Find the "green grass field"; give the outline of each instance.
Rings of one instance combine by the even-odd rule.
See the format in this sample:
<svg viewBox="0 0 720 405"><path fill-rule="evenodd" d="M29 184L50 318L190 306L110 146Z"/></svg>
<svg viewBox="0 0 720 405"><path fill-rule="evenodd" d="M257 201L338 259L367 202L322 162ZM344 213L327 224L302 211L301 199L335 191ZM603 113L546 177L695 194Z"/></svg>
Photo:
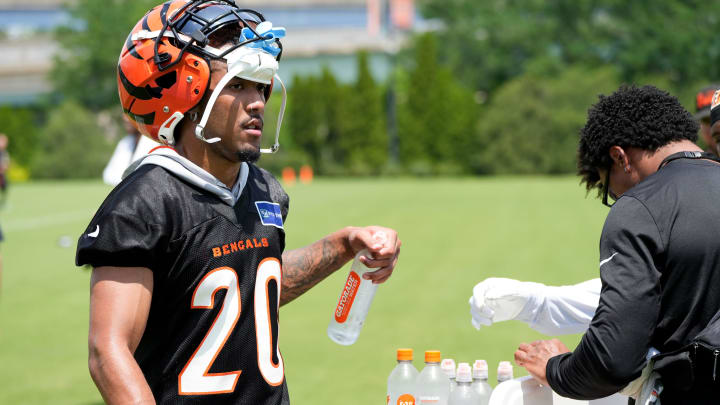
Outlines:
<svg viewBox="0 0 720 405"><path fill-rule="evenodd" d="M422 351L433 348L458 361L489 360L492 381L499 360L511 360L518 343L544 337L519 322L505 322L477 331L470 324L468 300L474 284L491 275L568 285L597 276L597 243L607 209L586 194L575 177L524 177L473 179L321 180L288 188L292 205L286 225L289 249L303 246L345 225L383 224L397 229L403 241L401 258L394 276L379 289L359 341L349 348L336 345L327 338L325 331L347 274L345 268L300 298L281 309L280 340L293 405L339 403L364 405L385 403L386 378L393 367L396 347L413 347L416 366L422 368ZM0 223L6 239L0 246L3 268L0 302L0 404L92 404L103 403L87 372L88 272L74 266L75 241L110 188L97 182L13 184L7 206L0 211ZM69 248L59 246L58 240L68 234L73 242ZM565 336L561 339L572 348L579 336ZM515 376L526 374L516 367Z"/></svg>

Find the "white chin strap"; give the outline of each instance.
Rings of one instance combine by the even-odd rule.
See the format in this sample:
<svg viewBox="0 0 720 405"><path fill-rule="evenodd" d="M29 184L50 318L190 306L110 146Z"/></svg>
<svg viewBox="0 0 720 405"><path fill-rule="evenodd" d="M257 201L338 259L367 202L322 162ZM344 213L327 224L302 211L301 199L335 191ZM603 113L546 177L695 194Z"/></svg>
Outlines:
<svg viewBox="0 0 720 405"><path fill-rule="evenodd" d="M267 149L260 149L261 153L271 154L277 152L279 148L279 137L285 110L286 106L287 95L286 88L284 84L278 75L275 75L275 80L280 84L282 92L282 100L280 109L277 121L275 138L274 143L271 148Z"/></svg>
<svg viewBox="0 0 720 405"><path fill-rule="evenodd" d="M225 56L228 66L228 73L219 81L209 99L200 121L195 128L195 134L198 139L210 144L221 141L219 137L207 139L204 136L204 130L213 107L220 93L230 81L235 77L267 85L271 84L273 77L280 83L282 90L282 100L281 107L278 117L277 128L275 136L275 141L272 147L268 149L261 149L261 153L275 153L279 148L279 135L286 105L286 88L282 81L276 73L278 68L278 62L273 56L266 52L256 49L245 47L240 47ZM206 46L205 49L220 55L222 51Z"/></svg>

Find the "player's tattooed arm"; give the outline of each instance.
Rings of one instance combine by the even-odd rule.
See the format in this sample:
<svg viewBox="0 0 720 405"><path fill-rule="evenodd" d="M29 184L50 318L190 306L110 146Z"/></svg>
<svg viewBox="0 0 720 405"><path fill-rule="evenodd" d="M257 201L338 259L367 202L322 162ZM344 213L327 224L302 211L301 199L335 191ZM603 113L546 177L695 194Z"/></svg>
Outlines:
<svg viewBox="0 0 720 405"><path fill-rule="evenodd" d="M352 250L347 237L350 230L346 228L330 235L308 246L285 252L283 258L281 305L288 303L314 286L341 267L353 257Z"/></svg>
<svg viewBox="0 0 720 405"><path fill-rule="evenodd" d="M340 268L354 257L357 251L367 248L373 258L363 256L360 260L370 268L378 268L375 272L367 273L363 276L378 284L387 280L392 273L397 262L401 243L397 236L397 232L391 229L375 226L361 228L353 227L346 227L312 244L305 247L285 252L283 256L283 270L281 300L281 306L301 295ZM379 232L384 232L387 239L383 242L379 242L372 237Z"/></svg>

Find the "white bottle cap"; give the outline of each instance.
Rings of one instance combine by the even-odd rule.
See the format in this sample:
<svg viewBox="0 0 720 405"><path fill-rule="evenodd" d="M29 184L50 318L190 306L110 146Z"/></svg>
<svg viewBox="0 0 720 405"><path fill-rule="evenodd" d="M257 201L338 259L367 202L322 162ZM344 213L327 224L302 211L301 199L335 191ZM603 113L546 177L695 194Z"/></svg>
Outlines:
<svg viewBox="0 0 720 405"><path fill-rule="evenodd" d="M501 361L499 364L497 373L498 379L503 381L513 379L513 369L512 364L508 361Z"/></svg>
<svg viewBox="0 0 720 405"><path fill-rule="evenodd" d="M488 379L488 366L486 360L476 360L473 365L472 375L474 379Z"/></svg>
<svg viewBox="0 0 720 405"><path fill-rule="evenodd" d="M443 359L441 362L441 368L448 378L455 378L455 361L452 359Z"/></svg>
<svg viewBox="0 0 720 405"><path fill-rule="evenodd" d="M472 370L469 364L467 363L460 363L458 366L457 371L457 375L456 380L459 382L471 382L472 380Z"/></svg>

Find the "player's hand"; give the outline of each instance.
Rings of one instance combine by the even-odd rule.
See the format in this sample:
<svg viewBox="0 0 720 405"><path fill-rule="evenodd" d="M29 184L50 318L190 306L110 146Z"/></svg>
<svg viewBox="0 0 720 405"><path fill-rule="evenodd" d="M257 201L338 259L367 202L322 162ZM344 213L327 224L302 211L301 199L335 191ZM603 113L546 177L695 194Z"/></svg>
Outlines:
<svg viewBox="0 0 720 405"><path fill-rule="evenodd" d="M367 249L370 257L361 256L360 261L369 268L377 270L363 274L364 279L372 280L376 284L385 282L391 275L397 263L400 250L401 242L396 231L389 228L377 226L367 226L369 227L356 228L352 229L348 237L349 242L355 254L363 249Z"/></svg>
<svg viewBox="0 0 720 405"><path fill-rule="evenodd" d="M504 278L488 278L475 286L469 301L473 327L479 330L481 326L488 326L495 322L516 319L526 306L531 297L542 292L543 284L527 282Z"/></svg>
<svg viewBox="0 0 720 405"><path fill-rule="evenodd" d="M546 367L549 359L556 356L570 351L563 343L556 339L551 340L542 340L533 342L529 344L522 343L514 355L516 364L525 368L531 376L544 385L549 386L546 376Z"/></svg>

